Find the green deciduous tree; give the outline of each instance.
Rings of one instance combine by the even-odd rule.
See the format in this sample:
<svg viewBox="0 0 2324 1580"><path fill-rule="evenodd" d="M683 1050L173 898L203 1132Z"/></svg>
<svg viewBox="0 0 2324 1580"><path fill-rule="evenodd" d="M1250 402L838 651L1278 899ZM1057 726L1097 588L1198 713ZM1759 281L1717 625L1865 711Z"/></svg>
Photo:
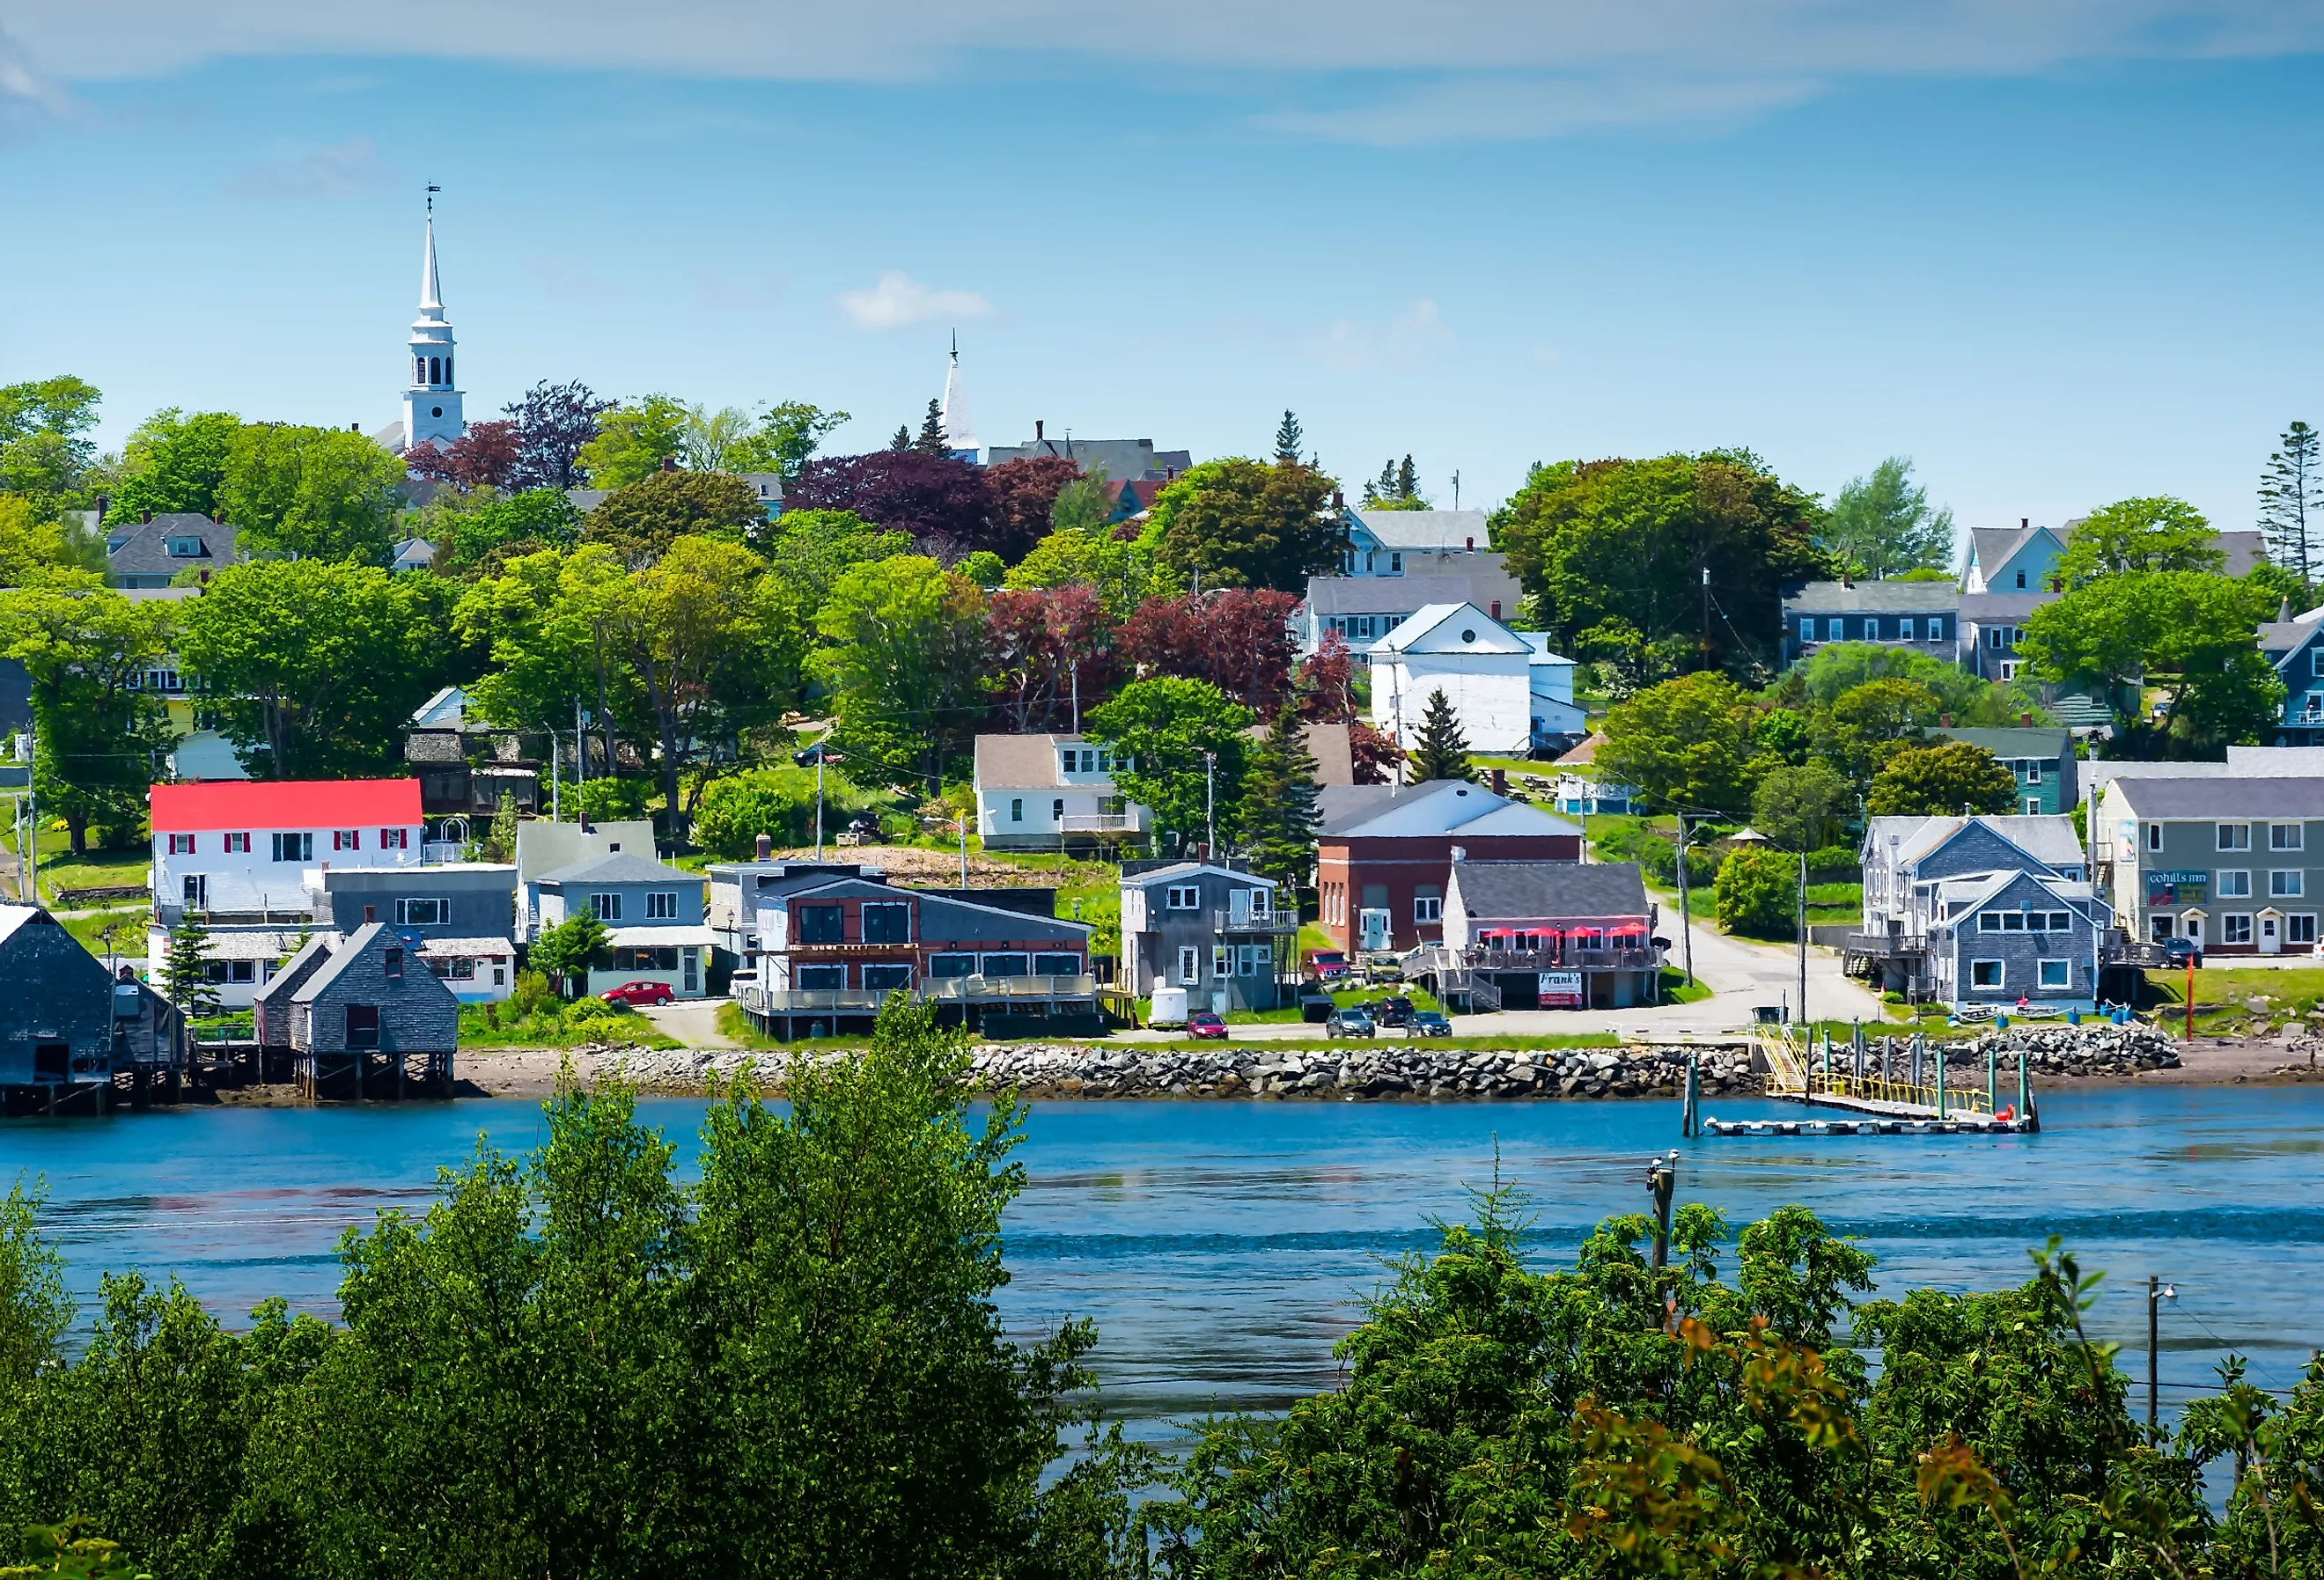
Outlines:
<svg viewBox="0 0 2324 1580"><path fill-rule="evenodd" d="M218 571L201 597L184 604L180 651L184 670L208 689L206 702L253 773L271 778L327 778L383 773L401 763L401 736L412 711L442 684L457 655L445 641L456 586L432 576L397 576L379 568L316 559L243 564Z"/></svg>
<svg viewBox="0 0 2324 1580"><path fill-rule="evenodd" d="M771 404L760 412L755 429L742 437L727 453L728 469L740 473L777 473L787 482L797 478L801 467L815 454L823 439L852 418L845 411L826 411L806 402L783 402Z"/></svg>
<svg viewBox="0 0 2324 1580"><path fill-rule="evenodd" d="M1913 464L1908 457L1892 457L1880 463L1869 476L1849 480L1838 493L1818 536L1824 548L1863 577L1886 578L1916 569L1941 570L1951 562L1954 520L1950 508L1932 508L1924 488L1912 481Z"/></svg>
<svg viewBox="0 0 2324 1580"><path fill-rule="evenodd" d="M2079 587L2031 615L2018 648L2040 677L2113 690L2140 684L2161 688L2167 701L2160 722L2141 718L2126 726L2124 744L2132 754L2213 755L2227 744L2256 741L2280 716L2284 687L2255 643L2255 626L2275 614L2273 596L2262 585L2190 569L2113 574Z"/></svg>
<svg viewBox="0 0 2324 1580"><path fill-rule="evenodd" d="M71 515L44 514L35 501L18 494L0 494L0 587L13 587L59 580L72 581L74 571L100 577L106 567L106 553L102 538L88 531Z"/></svg>
<svg viewBox="0 0 2324 1580"><path fill-rule="evenodd" d="M182 412L173 406L156 413L133 431L124 448L120 475L109 491L108 515L134 521L143 513L189 513L217 517L234 443L242 425L232 412Z"/></svg>
<svg viewBox="0 0 2324 1580"><path fill-rule="evenodd" d="M689 407L667 393L653 393L634 403L623 402L596 415L596 435L580 448L576 461L595 489L616 490L641 481L661 470L664 461L674 461L682 454Z"/></svg>
<svg viewBox="0 0 2324 1580"><path fill-rule="evenodd" d="M1828 572L1829 558L1815 541L1822 514L1812 497L1780 481L1748 451L1719 451L1641 461L1612 460L1536 467L1517 495L1492 518L1492 539L1535 601L1539 615L1568 651L1585 647L1584 636L1618 619L1653 650L1673 642L1690 653L1689 662L1753 675L1772 668L1779 650L1780 587Z"/></svg>
<svg viewBox="0 0 2324 1580"><path fill-rule="evenodd" d="M1895 753L1872 780L1865 801L1871 816L1951 816L1964 813L2008 814L2017 811L2016 780L1987 749L1963 742L1946 741Z"/></svg>
<svg viewBox="0 0 2324 1580"><path fill-rule="evenodd" d="M944 765L967 749L983 714L987 627L983 593L972 582L925 556L903 555L854 566L841 574L816 617L816 627L829 645L815 655L812 670L832 695L837 749L859 765L858 777L921 782L931 796L939 789Z"/></svg>
<svg viewBox="0 0 2324 1580"><path fill-rule="evenodd" d="M2076 588L2101 577L2153 572L2221 572L2226 557L2208 520L2188 503L2168 495L2127 499L2097 509L2074 525L2054 572L2065 589Z"/></svg>
<svg viewBox="0 0 2324 1580"><path fill-rule="evenodd" d="M759 836L768 836L779 847L799 844L814 811L813 775L793 769L748 771L717 779L703 794L694 826L695 839L706 852L727 859L742 859L752 854Z"/></svg>
<svg viewBox="0 0 2324 1580"><path fill-rule="evenodd" d="M2313 589L2324 574L2324 439L2307 421L2293 420L2282 436L2278 449L2269 457L2259 489L2259 520L2275 562L2297 577L2303 589Z"/></svg>
<svg viewBox="0 0 2324 1580"><path fill-rule="evenodd" d="M1816 717L1816 748L1859 788L1868 783L1886 762L1898 751L1921 742L1945 716L1941 698L1915 680L1892 677L1866 681L1847 690Z"/></svg>
<svg viewBox="0 0 2324 1580"><path fill-rule="evenodd" d="M1088 528L1062 524L1038 542L1005 578L1010 590L1037 590L1079 584L1093 588L1110 616L1120 621L1151 600L1178 597L1186 592L1186 581L1160 559L1158 535L1149 528L1124 539L1101 519ZM1081 484L1076 483L1060 493L1060 507Z"/></svg>
<svg viewBox="0 0 2324 1580"><path fill-rule="evenodd" d="M574 911L562 921L542 929L528 952L530 966L563 982L578 984L593 966L601 967L609 962L609 929L588 911Z"/></svg>
<svg viewBox="0 0 2324 1580"><path fill-rule="evenodd" d="M1729 853L1720 864L1714 882L1717 920L1721 929L1755 938L1792 939L1797 933L1797 887L1803 854L1747 843Z"/></svg>
<svg viewBox="0 0 2324 1580"><path fill-rule="evenodd" d="M1770 768L1752 792L1751 827L1782 849L1796 853L1809 852L1838 843L1839 834L1856 809L1856 789L1825 761L1817 758L1801 764Z"/></svg>
<svg viewBox="0 0 2324 1580"><path fill-rule="evenodd" d="M777 575L793 590L810 621L827 601L834 584L851 568L913 552L913 540L908 532L881 529L846 510L804 510L787 513L777 521L768 559Z"/></svg>
<svg viewBox="0 0 2324 1580"><path fill-rule="evenodd" d="M1304 593L1306 577L1336 568L1346 548L1345 522L1331 505L1333 480L1294 459L1270 464L1237 457L1198 464L1162 489L1151 512L1158 561L1181 579L1208 587L1244 587Z"/></svg>
<svg viewBox="0 0 2324 1580"><path fill-rule="evenodd" d="M617 489L588 513L582 529L583 541L611 547L632 570L653 563L680 537L714 538L762 547L770 533L764 507L752 486L740 477L722 472L660 471Z"/></svg>
<svg viewBox="0 0 2324 1580"><path fill-rule="evenodd" d="M690 406L681 426L679 463L691 471L739 473L743 468L734 463L751 429L752 418L741 409L731 406L713 411L702 405Z"/></svg>
<svg viewBox="0 0 2324 1580"><path fill-rule="evenodd" d="M1131 682L1109 702L1084 714L1086 737L1112 751L1117 763L1127 754L1133 766L1115 771L1115 782L1126 798L1151 808L1157 825L1185 841L1201 838L1212 815L1220 827L1232 827L1235 797L1244 780L1250 743L1246 734L1254 716L1209 682L1178 678L1152 678Z"/></svg>
<svg viewBox="0 0 2324 1580"><path fill-rule="evenodd" d="M1646 688L1609 710L1603 726L1606 738L1595 753L1594 764L1602 781L1635 786L1653 806L1738 816L1748 809L1759 765L1756 730L1758 715L1750 697L1722 675L1707 670Z"/></svg>
<svg viewBox="0 0 2324 1580"><path fill-rule="evenodd" d="M82 485L96 449L87 434L95 426L101 396L96 387L73 375L58 376L0 386L0 494L14 494L29 501L42 519L51 519L61 510L85 506Z"/></svg>
<svg viewBox="0 0 2324 1580"><path fill-rule="evenodd" d="M1446 693L1440 688L1431 692L1407 759L1407 777L1413 783L1437 781L1474 781L1476 772L1470 761L1470 750L1456 713Z"/></svg>
<svg viewBox="0 0 2324 1580"><path fill-rule="evenodd" d="M147 787L159 776L161 757L172 741L161 700L141 685L144 672L170 656L175 634L175 607L161 602L135 603L83 576L53 577L38 586L0 593L0 654L23 665L29 679L37 740L35 777L42 810L65 820L75 855L85 854L92 823L121 841L134 834L144 816Z"/></svg>
<svg viewBox="0 0 2324 1580"><path fill-rule="evenodd" d="M1305 729L1293 707L1280 708L1250 758L1242 781L1240 824L1242 847L1249 853L1254 870L1287 886L1284 898L1306 882L1314 865L1319 825L1317 763L1306 743Z"/></svg>
<svg viewBox="0 0 2324 1580"><path fill-rule="evenodd" d="M374 565L384 564L390 555L399 500L396 490L405 475L401 461L360 433L288 424L255 423L237 427L228 446L225 474L217 494L217 513L240 530L239 542L244 552Z"/></svg>

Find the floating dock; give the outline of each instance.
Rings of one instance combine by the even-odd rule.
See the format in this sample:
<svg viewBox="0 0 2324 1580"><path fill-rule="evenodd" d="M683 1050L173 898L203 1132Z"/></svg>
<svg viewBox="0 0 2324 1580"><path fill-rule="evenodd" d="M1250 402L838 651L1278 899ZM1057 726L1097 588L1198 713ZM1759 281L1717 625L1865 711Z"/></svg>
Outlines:
<svg viewBox="0 0 2324 1580"><path fill-rule="evenodd" d="M1829 1119L1725 1121L1702 1114L1699 1066L1690 1058L1683 1100L1682 1134L1690 1137L1754 1137L2032 1134L2041 1130L2023 1052L2016 1057L2016 1102L1999 1107L1998 1052L1987 1047L1984 1088L1950 1086L1945 1050L1917 1033L1906 1041L1901 1060L1895 1038L1880 1038L1877 1054L1859 1024L1838 1057L1831 1035L1773 1025L1753 1029L1754 1065L1763 1066L1767 1076L1766 1097L1844 1112L1854 1117Z"/></svg>

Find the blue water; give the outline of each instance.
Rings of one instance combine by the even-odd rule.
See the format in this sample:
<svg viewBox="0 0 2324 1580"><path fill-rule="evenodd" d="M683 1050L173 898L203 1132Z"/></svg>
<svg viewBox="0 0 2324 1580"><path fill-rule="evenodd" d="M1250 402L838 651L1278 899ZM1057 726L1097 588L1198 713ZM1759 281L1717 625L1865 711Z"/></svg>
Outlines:
<svg viewBox="0 0 2324 1580"><path fill-rule="evenodd" d="M2124 1368L2144 1379L2145 1276L2174 1280L2180 1298L2163 1308L2165 1400L2210 1382L2210 1363L2230 1346L2252 1357L2254 1381L2287 1390L2324 1332L2314 1253L2324 1237L2324 1089L2148 1088L2052 1094L2039 1137L1677 1141L1675 1104L1053 1104L1035 1108L1022 1153L1030 1182L1007 1219L1008 1319L1028 1333L1071 1314L1095 1317L1102 1337L1096 1359L1111 1407L1148 1427L1217 1405L1272 1409L1333 1381L1331 1347L1384 1277L1380 1259L1433 1244L1429 1217L1462 1215L1465 1187L1489 1181L1497 1141L1503 1171L1532 1194L1537 1257L1561 1261L1600 1216L1644 1209L1646 1159L1675 1145L1682 1152L1680 1199L1715 1204L1738 1225L1784 1203L1803 1203L1879 1254L1882 1287L1998 1288L2028 1276L2027 1250L2055 1232L2110 1279L2093 1317L2100 1335L2122 1342ZM22 1172L46 1177L50 1229L66 1251L77 1292L90 1298L101 1270L175 1274L216 1310L238 1315L271 1293L327 1316L333 1310L337 1234L385 1206L424 1207L438 1166L463 1162L482 1130L501 1148L521 1151L541 1138L539 1105L509 1100L311 1109L207 1109L0 1125L0 1187ZM700 1102L654 1099L642 1110L691 1156ZM1760 1102L1718 1102L1721 1118L1778 1113Z"/></svg>

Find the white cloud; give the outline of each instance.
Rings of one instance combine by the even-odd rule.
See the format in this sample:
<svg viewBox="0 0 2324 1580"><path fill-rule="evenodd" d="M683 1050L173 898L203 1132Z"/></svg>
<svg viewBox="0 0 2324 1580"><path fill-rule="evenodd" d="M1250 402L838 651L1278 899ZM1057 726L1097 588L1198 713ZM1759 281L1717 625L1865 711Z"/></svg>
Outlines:
<svg viewBox="0 0 2324 1580"><path fill-rule="evenodd" d="M69 99L61 88L35 69L30 51L0 28L0 142L9 141L41 121L60 115L69 108Z"/></svg>
<svg viewBox="0 0 2324 1580"><path fill-rule="evenodd" d="M352 199L400 180L397 172L382 160L369 137L357 138L254 167L229 180L226 187L236 195L263 200L327 201Z"/></svg>
<svg viewBox="0 0 2324 1580"><path fill-rule="evenodd" d="M1351 374L1387 370L1402 371L1415 366L1452 338L1434 300L1422 298L1386 324L1358 319L1338 319L1303 337L1303 347L1309 357L1333 371Z"/></svg>
<svg viewBox="0 0 2324 1580"><path fill-rule="evenodd" d="M841 292L835 300L858 329L887 330L944 318L973 318L988 316L992 310L989 302L979 294L966 291L933 289L914 281L901 271L883 271L874 287Z"/></svg>
<svg viewBox="0 0 2324 1580"><path fill-rule="evenodd" d="M1268 101L1258 113L1277 127L1304 135L1374 142L1541 135L1593 127L1727 120L1810 97L1842 81L1887 76L2017 74L2089 60L2265 56L2324 50L2324 10L2310 0L1185 0L1158 30L1150 6L1124 0L899 0L877 8L779 0L669 0L648 8L622 0L408 0L399 7L320 5L303 0L75 0L26 8L14 24L25 45L61 79L157 75L226 56L438 57L548 68L766 79L888 79L975 69L988 58L1191 69ZM0 41L0 75L14 58Z"/></svg>

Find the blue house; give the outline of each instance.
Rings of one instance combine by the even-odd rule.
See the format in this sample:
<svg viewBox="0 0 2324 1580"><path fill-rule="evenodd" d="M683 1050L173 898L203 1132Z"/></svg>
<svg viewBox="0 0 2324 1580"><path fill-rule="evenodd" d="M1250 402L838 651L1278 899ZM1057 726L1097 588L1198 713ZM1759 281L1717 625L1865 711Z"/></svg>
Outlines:
<svg viewBox="0 0 2324 1580"><path fill-rule="evenodd" d="M2065 550L2066 533L2053 528L2034 526L2023 517L2018 528L1973 528L1969 534L1969 550L1961 578L1962 591L1969 594L2037 594L2056 592L2050 580L2056 561Z"/></svg>
<svg viewBox="0 0 2324 1580"><path fill-rule="evenodd" d="M1465 569L1459 557L1490 553L1490 542L1487 513L1480 510L1398 511L1348 507L1342 504L1342 515L1348 540L1341 573L1349 577L1398 576L1425 569L1449 572ZM1493 568L1502 568L1497 558Z"/></svg>
<svg viewBox="0 0 2324 1580"><path fill-rule="evenodd" d="M2280 619L2259 627L2259 644L2263 653L2273 666L2285 688L2282 716L2273 744L2279 746L2324 745L2324 611L2312 611L2298 619Z"/></svg>

